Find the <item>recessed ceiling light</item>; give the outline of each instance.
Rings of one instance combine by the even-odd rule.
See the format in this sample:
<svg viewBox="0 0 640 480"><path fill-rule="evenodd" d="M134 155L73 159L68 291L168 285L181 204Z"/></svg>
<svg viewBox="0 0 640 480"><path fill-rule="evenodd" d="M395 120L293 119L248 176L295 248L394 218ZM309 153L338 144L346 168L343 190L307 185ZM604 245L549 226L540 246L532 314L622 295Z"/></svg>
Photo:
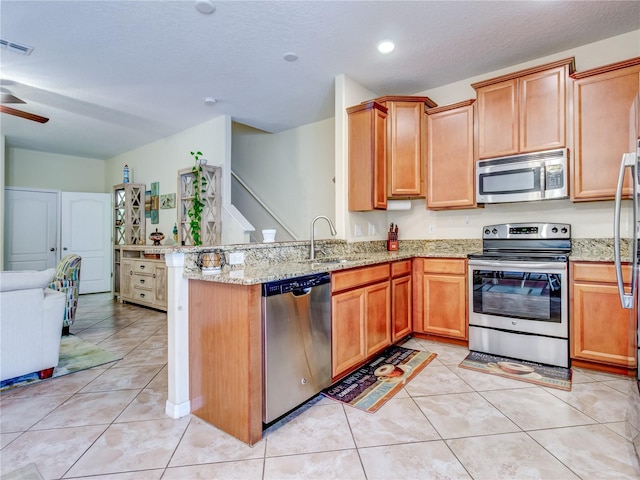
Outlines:
<svg viewBox="0 0 640 480"><path fill-rule="evenodd" d="M394 50L395 46L393 42L389 40L384 40L380 42L379 42L377 46L377 48L380 53L384 53L384 54L392 52Z"/></svg>
<svg viewBox="0 0 640 480"><path fill-rule="evenodd" d="M215 11L215 7L211 1L209 0L196 0L195 5L196 9L200 12L204 14L210 14L214 12Z"/></svg>
<svg viewBox="0 0 640 480"><path fill-rule="evenodd" d="M293 52L288 52L283 55L283 58L287 61L292 62L297 60L298 59L298 55Z"/></svg>
<svg viewBox="0 0 640 480"><path fill-rule="evenodd" d="M211 97L207 97L204 99L204 103L209 106L213 105L218 102L217 101L215 98Z"/></svg>

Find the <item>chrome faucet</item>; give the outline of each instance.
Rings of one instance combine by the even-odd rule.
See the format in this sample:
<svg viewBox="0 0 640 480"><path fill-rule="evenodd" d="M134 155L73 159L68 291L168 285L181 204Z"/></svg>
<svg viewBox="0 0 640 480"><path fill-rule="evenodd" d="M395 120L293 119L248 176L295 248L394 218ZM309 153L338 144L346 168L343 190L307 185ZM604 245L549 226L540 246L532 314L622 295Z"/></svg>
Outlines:
<svg viewBox="0 0 640 480"><path fill-rule="evenodd" d="M331 235L336 236L337 232L333 224L327 216L321 215L316 217L311 221L310 244L310 258L311 260L315 259L315 242L314 235L315 237L314 226L316 221L321 218L325 219L328 223L331 231Z"/></svg>

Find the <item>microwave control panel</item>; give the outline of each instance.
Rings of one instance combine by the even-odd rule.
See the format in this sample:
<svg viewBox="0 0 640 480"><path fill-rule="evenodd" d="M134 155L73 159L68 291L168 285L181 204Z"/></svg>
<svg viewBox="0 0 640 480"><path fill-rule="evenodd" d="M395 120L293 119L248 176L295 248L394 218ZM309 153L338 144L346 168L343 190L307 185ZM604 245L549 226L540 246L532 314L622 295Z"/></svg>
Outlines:
<svg viewBox="0 0 640 480"><path fill-rule="evenodd" d="M546 181L545 190L564 188L564 173L562 165L548 165L545 170L545 183Z"/></svg>

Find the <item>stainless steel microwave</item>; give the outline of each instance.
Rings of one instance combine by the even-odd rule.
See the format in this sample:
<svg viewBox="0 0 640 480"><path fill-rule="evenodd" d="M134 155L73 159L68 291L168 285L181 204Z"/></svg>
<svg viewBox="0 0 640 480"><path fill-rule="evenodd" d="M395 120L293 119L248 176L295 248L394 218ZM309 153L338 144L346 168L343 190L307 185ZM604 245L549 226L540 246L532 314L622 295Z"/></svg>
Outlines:
<svg viewBox="0 0 640 480"><path fill-rule="evenodd" d="M565 148L534 153L482 160L478 161L476 167L476 197L478 203L494 203L517 202L569 198L567 171L569 151Z"/></svg>

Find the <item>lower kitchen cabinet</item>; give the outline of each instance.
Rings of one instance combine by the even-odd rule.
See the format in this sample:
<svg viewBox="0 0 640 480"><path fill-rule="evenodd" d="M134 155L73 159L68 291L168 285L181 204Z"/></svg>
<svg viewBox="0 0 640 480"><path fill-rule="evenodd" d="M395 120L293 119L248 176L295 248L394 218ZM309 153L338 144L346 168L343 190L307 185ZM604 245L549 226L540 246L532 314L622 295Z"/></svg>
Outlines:
<svg viewBox="0 0 640 480"><path fill-rule="evenodd" d="M414 331L416 332L464 341L468 340L467 280L466 275L467 270L466 259L438 258L416 258L413 265L414 291Z"/></svg>
<svg viewBox="0 0 640 480"><path fill-rule="evenodd" d="M138 304L165 311L167 310L167 271L164 259L152 259L140 257L141 253L139 250L129 250L121 246L121 256L119 265L120 285L119 297L120 301Z"/></svg>
<svg viewBox="0 0 640 480"><path fill-rule="evenodd" d="M390 320L391 289L389 278L389 263L368 267L356 268L332 274L332 376L336 378L364 361L368 358L391 344L391 325Z"/></svg>
<svg viewBox="0 0 640 480"><path fill-rule="evenodd" d="M633 311L621 308L616 281L614 264L607 263L571 262L570 281L570 349L573 366L583 366L596 369L598 365L633 369L637 368L635 353L637 348L636 325L637 321L633 315ZM630 266L625 266L622 271L626 282L630 278Z"/></svg>
<svg viewBox="0 0 640 480"><path fill-rule="evenodd" d="M405 260L391 263L391 319L392 341L394 343L413 332L413 324L412 299L413 295L412 288L412 260Z"/></svg>

